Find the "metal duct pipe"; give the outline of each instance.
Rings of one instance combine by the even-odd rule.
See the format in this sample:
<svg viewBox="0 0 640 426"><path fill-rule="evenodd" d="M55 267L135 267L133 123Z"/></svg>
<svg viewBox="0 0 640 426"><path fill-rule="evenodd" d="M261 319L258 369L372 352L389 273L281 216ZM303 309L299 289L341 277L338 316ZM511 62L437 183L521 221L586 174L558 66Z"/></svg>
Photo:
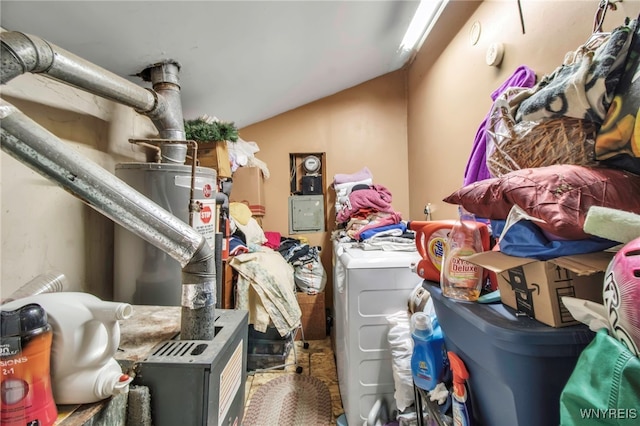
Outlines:
<svg viewBox="0 0 640 426"><path fill-rule="evenodd" d="M177 75L180 67L174 62L159 63L143 71L140 76L148 75L154 89L146 89L71 53L38 37L18 32L1 32L0 37L0 84L4 84L24 73L40 73L47 77L54 79L99 96L131 107L150 118L160 133L160 138L181 140L185 138L183 118ZM172 151L167 156L169 162L184 164L186 157L186 147L177 150L173 144L168 149Z"/></svg>
<svg viewBox="0 0 640 426"><path fill-rule="evenodd" d="M156 109L157 100L152 92L81 58L38 37L18 32L1 32L0 37L0 52L1 58L0 83L5 84L17 76L28 72L33 73L41 73L46 76L74 86L78 88L97 95L129 106L144 114L149 114Z"/></svg>
<svg viewBox="0 0 640 426"><path fill-rule="evenodd" d="M215 317L215 256L205 239L197 231L138 192L112 174L76 152L54 135L39 125L6 101L0 99L1 139L2 150L51 180L57 183L96 210L145 240L167 253L181 264L183 285L182 300L181 338L189 340L212 340L215 335L214 323Z"/></svg>
<svg viewBox="0 0 640 426"><path fill-rule="evenodd" d="M177 62L171 61L166 61L149 66L137 75L144 80L151 82L154 91L163 97L167 107L167 112L171 112L171 114L166 113L161 117L154 115L148 115L155 122L161 119L162 129L160 133L160 139L168 139L183 140L185 135L180 94L179 76L180 66Z"/></svg>

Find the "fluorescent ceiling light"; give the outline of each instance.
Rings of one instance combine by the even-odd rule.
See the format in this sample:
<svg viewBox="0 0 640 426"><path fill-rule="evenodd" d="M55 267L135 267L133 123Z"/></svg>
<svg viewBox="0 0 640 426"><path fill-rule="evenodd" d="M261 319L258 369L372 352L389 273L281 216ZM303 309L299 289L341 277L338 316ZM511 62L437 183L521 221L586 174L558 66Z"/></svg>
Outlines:
<svg viewBox="0 0 640 426"><path fill-rule="evenodd" d="M399 47L398 51L403 63L410 57L412 53L420 49L420 48L444 7L449 0L421 0L419 5Z"/></svg>

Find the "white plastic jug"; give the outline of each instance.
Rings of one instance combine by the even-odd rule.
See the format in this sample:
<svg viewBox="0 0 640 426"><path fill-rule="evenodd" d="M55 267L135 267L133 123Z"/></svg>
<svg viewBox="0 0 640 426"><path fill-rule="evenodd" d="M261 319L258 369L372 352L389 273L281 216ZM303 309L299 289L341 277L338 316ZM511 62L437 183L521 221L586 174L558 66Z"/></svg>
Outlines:
<svg viewBox="0 0 640 426"><path fill-rule="evenodd" d="M51 374L53 393L56 404L81 404L95 402L128 390L132 378L122 372L120 365L113 357L120 343L120 329L118 321L129 318L133 312L132 306L126 303L104 301L88 293L76 292L44 293L19 299L3 305L3 308L16 308L29 303L37 303L46 310L53 332L53 340L51 348Z"/></svg>

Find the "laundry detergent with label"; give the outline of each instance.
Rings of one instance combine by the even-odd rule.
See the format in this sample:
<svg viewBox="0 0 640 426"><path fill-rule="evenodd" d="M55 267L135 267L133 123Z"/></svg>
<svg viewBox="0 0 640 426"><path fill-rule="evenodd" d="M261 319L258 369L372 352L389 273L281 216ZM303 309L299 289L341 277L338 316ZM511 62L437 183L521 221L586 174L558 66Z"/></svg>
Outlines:
<svg viewBox="0 0 640 426"><path fill-rule="evenodd" d="M440 280L443 295L453 299L475 301L479 298L483 282L484 269L463 259L467 256L484 251L479 225L473 214L459 208L459 219L453 226L446 244L442 264Z"/></svg>
<svg viewBox="0 0 640 426"><path fill-rule="evenodd" d="M22 426L29 425L48 426L53 425L57 417L57 408L53 397L50 373L50 358L53 333L45 311L39 304L29 303L16 309L8 310L2 309L0 325L0 424L8 426Z"/></svg>

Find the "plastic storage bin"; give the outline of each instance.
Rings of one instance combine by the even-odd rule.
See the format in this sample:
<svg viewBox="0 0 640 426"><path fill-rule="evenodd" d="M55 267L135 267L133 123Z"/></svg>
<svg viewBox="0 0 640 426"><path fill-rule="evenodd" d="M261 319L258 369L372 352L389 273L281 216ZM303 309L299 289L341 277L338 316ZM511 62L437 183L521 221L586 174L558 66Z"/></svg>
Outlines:
<svg viewBox="0 0 640 426"><path fill-rule="evenodd" d="M288 355L289 355L292 345L291 341L285 341L282 346L282 352L276 353L269 353L268 348L257 353L249 353L247 356L247 371L254 371L260 369L266 369L270 368L275 369L284 369Z"/></svg>
<svg viewBox="0 0 640 426"><path fill-rule="evenodd" d="M253 325L249 325L248 337L247 360L247 371L253 371L259 369L273 368L282 365L283 368L292 347L291 333L287 333L285 336L281 336L275 327L268 327L264 333L255 330Z"/></svg>
<svg viewBox="0 0 640 426"><path fill-rule="evenodd" d="M268 340L277 341L286 340L290 340L290 333L285 334L284 336L280 336L280 334L277 329L273 326L268 326L264 333L258 331L254 328L253 324L249 324L248 329L248 339L250 345L252 340Z"/></svg>
<svg viewBox="0 0 640 426"><path fill-rule="evenodd" d="M465 363L470 375L469 383L474 415L481 426L557 426L559 422L559 400L561 392L574 368L580 353L596 335L585 326L581 325L559 328L553 328L527 317L516 316L514 310L500 303L490 305L457 301L444 297L439 286L434 283L425 282L423 286L428 289L433 299L435 310L444 334L447 349L456 353Z"/></svg>

